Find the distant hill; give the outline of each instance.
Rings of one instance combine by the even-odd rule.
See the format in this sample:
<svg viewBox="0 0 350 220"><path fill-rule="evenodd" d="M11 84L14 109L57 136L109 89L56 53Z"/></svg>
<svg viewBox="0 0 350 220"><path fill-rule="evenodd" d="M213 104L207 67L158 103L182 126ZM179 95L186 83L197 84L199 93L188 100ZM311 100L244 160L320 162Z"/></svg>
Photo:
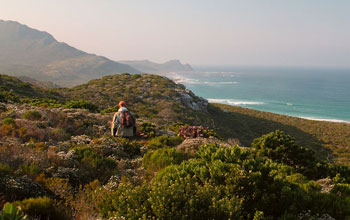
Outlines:
<svg viewBox="0 0 350 220"><path fill-rule="evenodd" d="M50 81L59 85L69 87L83 83L96 78L115 73L138 73L140 71L128 65L116 62L108 59L104 57L91 54L85 52L74 48L65 43L59 42L51 35L46 32L36 30L29 27L13 21L6 21L0 20L0 73L18 76L25 76L42 81Z"/></svg>
<svg viewBox="0 0 350 220"><path fill-rule="evenodd" d="M31 98L35 97L40 98L48 98L61 99L61 96L53 91L48 90L42 87L39 87L23 81L19 79L16 77L0 74L0 96L3 95L8 93L12 93L20 98ZM0 97L0 102L3 101Z"/></svg>
<svg viewBox="0 0 350 220"><path fill-rule="evenodd" d="M149 61L150 60L141 60L129 61L126 60L118 62L129 65L143 72L148 73L167 73L172 72L189 71L193 71L192 67L188 64L183 64L178 60L171 60L161 64Z"/></svg>
<svg viewBox="0 0 350 220"><path fill-rule="evenodd" d="M26 82L34 86L43 88L47 89L60 87L60 86L54 83L50 82L35 80L35 79L25 76L21 76L17 77L17 78L24 82Z"/></svg>

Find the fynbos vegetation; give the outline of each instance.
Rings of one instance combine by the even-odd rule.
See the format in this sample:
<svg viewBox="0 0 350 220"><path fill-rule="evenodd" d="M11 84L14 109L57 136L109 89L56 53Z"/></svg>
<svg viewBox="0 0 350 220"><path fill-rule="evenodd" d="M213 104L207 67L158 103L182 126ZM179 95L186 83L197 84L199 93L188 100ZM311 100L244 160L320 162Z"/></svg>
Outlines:
<svg viewBox="0 0 350 220"><path fill-rule="evenodd" d="M201 219L246 219L250 220L265 219L345 219L349 217L350 168L343 163L346 157L337 150L332 152L331 144L342 144L345 153L348 148L347 124L323 123L221 105L211 105L184 88L163 77L148 75L136 75L122 74L103 78L69 89L62 88L45 90L25 84L13 77L1 76L0 131L0 205L4 207L0 217L10 215L22 219ZM126 100L129 109L137 116L137 136L132 139L109 136L112 113L117 110L116 103L121 100ZM315 129L319 125L326 126L331 130L325 136L326 127ZM333 153L332 158L326 156Z"/></svg>

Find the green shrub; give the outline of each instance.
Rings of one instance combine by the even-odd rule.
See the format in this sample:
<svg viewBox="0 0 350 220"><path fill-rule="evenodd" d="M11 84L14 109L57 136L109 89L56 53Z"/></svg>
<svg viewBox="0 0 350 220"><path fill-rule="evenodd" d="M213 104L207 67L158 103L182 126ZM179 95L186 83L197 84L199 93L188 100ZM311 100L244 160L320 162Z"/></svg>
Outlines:
<svg viewBox="0 0 350 220"><path fill-rule="evenodd" d="M60 128L56 128L51 130L50 129L49 134L50 138L56 141L61 141L68 140L70 137L70 135L65 132L66 131Z"/></svg>
<svg viewBox="0 0 350 220"><path fill-rule="evenodd" d="M41 171L38 166L34 165L35 164L31 164L29 165L21 165L18 171L17 172L21 175L26 175L33 178L37 177L40 173Z"/></svg>
<svg viewBox="0 0 350 220"><path fill-rule="evenodd" d="M140 155L141 154L141 150L140 150L142 145L136 141L127 139L125 138L118 138L119 143L122 144L123 150L130 158L133 158Z"/></svg>
<svg viewBox="0 0 350 220"><path fill-rule="evenodd" d="M26 103L31 105L34 106L41 106L45 107L58 108L63 106L59 101L55 99L45 98L30 98L32 99L27 98L25 99L21 99L22 103Z"/></svg>
<svg viewBox="0 0 350 220"><path fill-rule="evenodd" d="M309 149L299 146L295 144L295 140L288 135L281 131L277 130L254 140L251 146L257 149L258 154L265 156L275 161L289 165L296 168L303 173L310 176L315 175L314 169L316 164L318 161L315 157L313 151Z"/></svg>
<svg viewBox="0 0 350 220"><path fill-rule="evenodd" d="M13 118L9 117L2 120L2 125L16 125L15 120Z"/></svg>
<svg viewBox="0 0 350 220"><path fill-rule="evenodd" d="M187 156L187 155L181 152L177 152L175 148L161 148L154 151L148 151L144 156L142 162L143 167L145 167L149 173L157 172L158 171L172 164L179 164L188 157Z"/></svg>
<svg viewBox="0 0 350 220"><path fill-rule="evenodd" d="M242 200L232 193L227 193L227 189L221 185L214 185L209 181L205 182L201 182L196 175L193 174L194 169L199 168L197 163L185 163L178 166L171 166L165 169L161 176L159 176L152 181L149 201L151 205L154 215L161 219L199 219L243 219L241 211Z"/></svg>
<svg viewBox="0 0 350 220"><path fill-rule="evenodd" d="M117 112L119 108L119 107L120 106L116 105L112 107L110 107L101 111L102 114L106 114L114 112Z"/></svg>
<svg viewBox="0 0 350 220"><path fill-rule="evenodd" d="M96 106L96 105L89 102L89 101L82 100L78 100L76 101L70 101L66 103L63 107L68 108L75 108L86 109L90 111L91 112L97 112L98 110L98 106Z"/></svg>
<svg viewBox="0 0 350 220"><path fill-rule="evenodd" d="M174 147L182 143L184 139L184 138L178 136L174 137L164 136L158 136L160 137L156 137L149 141L147 145L150 149L157 149L163 147Z"/></svg>
<svg viewBox="0 0 350 220"><path fill-rule="evenodd" d="M14 204L7 202L4 206L0 214L0 220L26 220L27 218L27 217L22 211L20 207L18 207Z"/></svg>
<svg viewBox="0 0 350 220"><path fill-rule="evenodd" d="M82 146L84 147L77 147L73 148L75 151L80 162L80 166L88 173L87 180L88 181L95 180L93 179L98 179L102 181L106 181L114 171L117 165L115 161L114 160L109 158L105 158L100 154L94 151L94 150L87 146Z"/></svg>
<svg viewBox="0 0 350 220"><path fill-rule="evenodd" d="M7 164L0 163L0 174L4 175L8 175L12 173L12 171L11 167Z"/></svg>
<svg viewBox="0 0 350 220"><path fill-rule="evenodd" d="M31 198L16 202L26 214L33 218L48 219L55 219L59 220L63 218L62 217L58 212L55 206L55 203L53 199L46 197L39 197L37 198Z"/></svg>
<svg viewBox="0 0 350 220"><path fill-rule="evenodd" d="M170 126L169 125L169 129L177 134L179 133L179 129L184 126L189 126L188 124L184 124L184 123L179 122L174 124Z"/></svg>
<svg viewBox="0 0 350 220"><path fill-rule="evenodd" d="M30 110L26 112L25 112L22 117L22 118L35 121L38 120L40 120L42 116L43 115L39 114L41 113L35 110Z"/></svg>
<svg viewBox="0 0 350 220"><path fill-rule="evenodd" d="M99 204L100 212L104 218L117 217L127 219L152 219L152 209L150 204L148 200L149 196L149 187L145 185L143 186L135 186L129 183L122 183L118 186L117 190L110 194Z"/></svg>
<svg viewBox="0 0 350 220"><path fill-rule="evenodd" d="M144 135L142 136L149 137L155 137L156 135L155 126L153 124L146 122L142 123L138 128L139 132L142 134Z"/></svg>
<svg viewBox="0 0 350 220"><path fill-rule="evenodd" d="M18 102L20 101L19 97L15 94L14 93L12 89L9 91L0 91L0 102L4 102L6 103L10 101L14 102Z"/></svg>

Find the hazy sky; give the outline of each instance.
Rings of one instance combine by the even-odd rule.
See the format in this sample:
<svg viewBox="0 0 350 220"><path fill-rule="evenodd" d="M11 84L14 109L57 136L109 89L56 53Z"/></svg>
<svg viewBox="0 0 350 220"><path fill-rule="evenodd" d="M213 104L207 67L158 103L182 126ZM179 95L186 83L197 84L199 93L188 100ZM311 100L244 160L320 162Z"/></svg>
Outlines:
<svg viewBox="0 0 350 220"><path fill-rule="evenodd" d="M0 19L17 21L33 28L49 32L59 41L65 42L79 49L92 53L105 56L115 60L128 59L148 59L158 62L163 62L172 59L179 59L184 62L196 64L265 65L295 65L310 66L319 65L342 66L350 66L350 0L345 0L0 0Z"/></svg>

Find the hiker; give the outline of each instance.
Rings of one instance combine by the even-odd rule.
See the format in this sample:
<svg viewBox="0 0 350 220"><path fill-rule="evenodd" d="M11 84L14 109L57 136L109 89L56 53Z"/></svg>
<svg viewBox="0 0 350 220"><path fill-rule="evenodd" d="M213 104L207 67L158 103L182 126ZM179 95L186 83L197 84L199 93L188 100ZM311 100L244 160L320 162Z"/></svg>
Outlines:
<svg viewBox="0 0 350 220"><path fill-rule="evenodd" d="M136 122L135 118L131 112L126 108L126 104L125 101L120 101L118 105L119 107L118 111L114 114L112 122L111 131L111 135L114 136L127 137L131 137L135 135L136 133Z"/></svg>

